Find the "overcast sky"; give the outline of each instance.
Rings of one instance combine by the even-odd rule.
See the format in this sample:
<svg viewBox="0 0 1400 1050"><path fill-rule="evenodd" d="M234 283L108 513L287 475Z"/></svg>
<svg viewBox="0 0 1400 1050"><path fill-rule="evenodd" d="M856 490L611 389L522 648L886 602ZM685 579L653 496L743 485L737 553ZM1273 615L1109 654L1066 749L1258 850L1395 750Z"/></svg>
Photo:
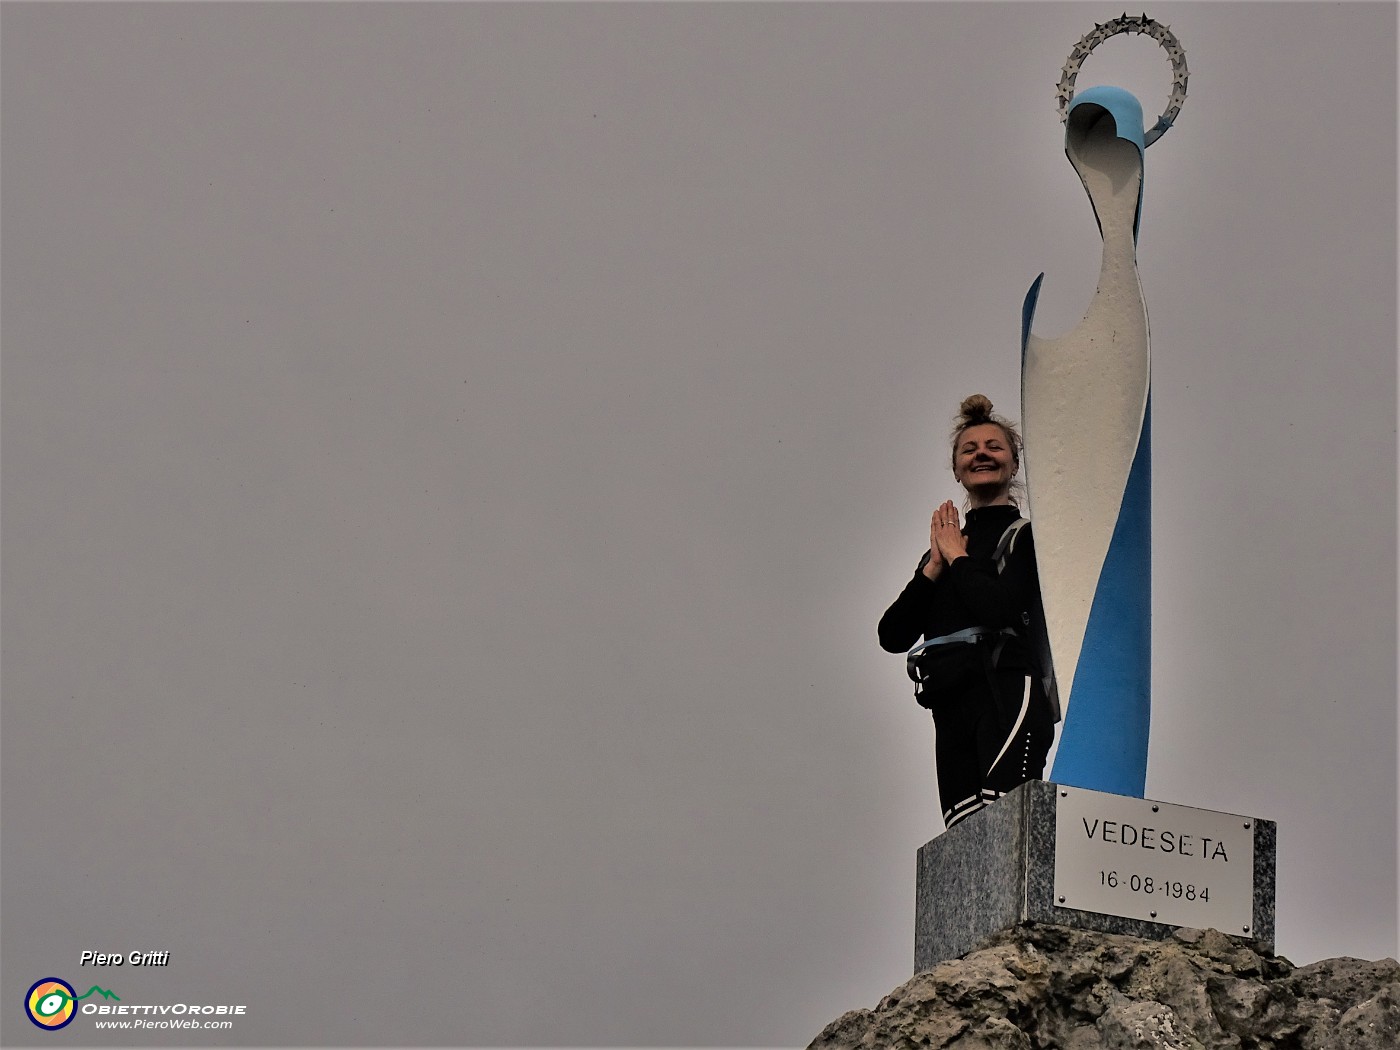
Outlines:
<svg viewBox="0 0 1400 1050"><path fill-rule="evenodd" d="M3 22L3 969L0 1000L13 1007L41 976L113 988L126 1002L244 1002L249 1013L210 1044L804 1045L842 1011L872 1004L912 974L915 849L939 832L930 722L874 626L925 550L931 507L954 494L945 441L959 398L979 390L1017 416L1020 301L1045 270L1037 332L1053 336L1075 324L1094 289L1100 244L1087 198L1063 153L1052 90L1073 42L1121 9L1081 4L7 5ZM1166 4L1148 9L1185 44L1192 79L1178 125L1148 150L1140 264L1154 347L1154 713L1147 795L1279 822L1277 950L1294 961L1396 955L1396 9L1393 4ZM1149 40L1118 38L1096 51L1077 83L1122 83L1155 115L1167 104L1169 63ZM169 950L163 970L79 968L81 950ZM6 1045L50 1039L6 1008ZM127 1045L78 1019L67 1041Z"/></svg>

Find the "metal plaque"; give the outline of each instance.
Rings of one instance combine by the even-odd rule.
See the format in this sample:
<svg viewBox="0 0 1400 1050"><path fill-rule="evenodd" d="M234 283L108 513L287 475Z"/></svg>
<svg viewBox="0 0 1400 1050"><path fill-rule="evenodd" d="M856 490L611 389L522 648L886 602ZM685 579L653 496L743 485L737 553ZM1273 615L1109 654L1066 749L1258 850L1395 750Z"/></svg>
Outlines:
<svg viewBox="0 0 1400 1050"><path fill-rule="evenodd" d="M1193 928L1212 928L1234 936L1253 937L1254 822L1252 818L1070 787L1056 786L1055 906Z"/></svg>

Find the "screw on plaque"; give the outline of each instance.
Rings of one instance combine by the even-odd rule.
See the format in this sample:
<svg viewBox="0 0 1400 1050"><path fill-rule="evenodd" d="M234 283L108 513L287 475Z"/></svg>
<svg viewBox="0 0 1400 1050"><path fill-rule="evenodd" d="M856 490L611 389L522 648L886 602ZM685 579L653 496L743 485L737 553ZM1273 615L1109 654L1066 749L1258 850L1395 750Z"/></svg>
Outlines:
<svg viewBox="0 0 1400 1050"><path fill-rule="evenodd" d="M1064 904L1066 900L1067 899L1063 896L1059 896L1057 901L1061 904Z"/></svg>
<svg viewBox="0 0 1400 1050"><path fill-rule="evenodd" d="M1156 919L1158 914L1157 911L1151 911L1150 913L1150 917L1154 919Z"/></svg>
<svg viewBox="0 0 1400 1050"><path fill-rule="evenodd" d="M1159 806L1155 804L1152 806L1152 810L1154 813L1159 812Z"/></svg>
<svg viewBox="0 0 1400 1050"><path fill-rule="evenodd" d="M1251 825L1250 822L1246 821L1243 825L1244 829L1249 829Z"/></svg>

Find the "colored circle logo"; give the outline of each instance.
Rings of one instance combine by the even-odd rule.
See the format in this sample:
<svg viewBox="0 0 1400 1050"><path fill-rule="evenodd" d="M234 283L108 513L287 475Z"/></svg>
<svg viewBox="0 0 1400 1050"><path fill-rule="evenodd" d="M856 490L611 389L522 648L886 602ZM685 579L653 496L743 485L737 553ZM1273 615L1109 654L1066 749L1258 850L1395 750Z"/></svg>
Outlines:
<svg viewBox="0 0 1400 1050"><path fill-rule="evenodd" d="M55 1030L65 1027L73 1020L76 1009L74 988L64 980L50 977L35 982L28 991L25 1002L27 1016L35 1024L44 1029Z"/></svg>

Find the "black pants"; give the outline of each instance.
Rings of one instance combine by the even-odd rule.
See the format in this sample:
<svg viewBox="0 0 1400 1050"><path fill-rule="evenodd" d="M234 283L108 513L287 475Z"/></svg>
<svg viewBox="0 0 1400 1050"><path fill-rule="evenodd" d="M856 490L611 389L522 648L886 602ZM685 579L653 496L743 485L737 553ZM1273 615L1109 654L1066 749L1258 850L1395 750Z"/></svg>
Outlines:
<svg viewBox="0 0 1400 1050"><path fill-rule="evenodd" d="M950 827L1026 781L1041 778L1054 730L1053 716L1039 677L1019 669L991 671L990 683L985 675L960 692L939 699L933 709L939 799L945 825Z"/></svg>

